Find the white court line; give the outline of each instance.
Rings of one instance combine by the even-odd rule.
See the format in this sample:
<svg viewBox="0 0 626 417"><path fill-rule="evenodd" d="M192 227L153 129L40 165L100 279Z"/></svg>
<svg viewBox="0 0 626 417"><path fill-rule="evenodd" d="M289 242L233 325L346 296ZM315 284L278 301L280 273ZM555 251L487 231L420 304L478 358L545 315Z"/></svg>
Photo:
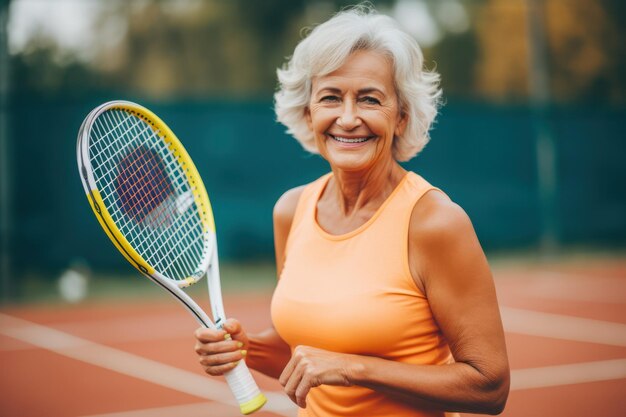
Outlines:
<svg viewBox="0 0 626 417"><path fill-rule="evenodd" d="M508 332L566 340L626 347L626 324L617 323L569 316L505 307L500 307L504 328Z"/></svg>
<svg viewBox="0 0 626 417"><path fill-rule="evenodd" d="M515 370L511 371L511 391L552 387L576 384L621 379L626 378L626 359L613 360L561 365ZM218 415L222 417L240 417L239 411L231 407L222 409L205 403L176 406L158 408L85 416L86 417L177 417L181 416L190 417L205 417L211 415Z"/></svg>
<svg viewBox="0 0 626 417"><path fill-rule="evenodd" d="M599 276L592 280L585 274L568 272L568 273L552 271L537 271L524 288L524 293L537 298L589 302L597 302L605 304L622 304L626 303L626 283L621 277L615 276Z"/></svg>
<svg viewBox="0 0 626 417"><path fill-rule="evenodd" d="M0 313L0 333L5 335L66 356L189 394L221 403L220 408L227 408L237 415L238 409L226 384L186 371L108 347L44 326ZM505 328L510 332L554 338L619 346L626 346L626 325L616 323L503 307L501 311ZM511 390L519 390L626 378L626 359L612 360L524 369L512 371ZM194 417L196 412L204 412L209 405L202 403L101 415L96 417L136 417L182 415ZM267 392L268 402L264 409L285 416L293 416L296 409L284 394ZM223 416L231 417L229 412Z"/></svg>
<svg viewBox="0 0 626 417"><path fill-rule="evenodd" d="M583 383L621 379L626 378L626 359L611 360L552 366L536 368L513 370L511 373L511 391L535 388L541 388Z"/></svg>
<svg viewBox="0 0 626 417"><path fill-rule="evenodd" d="M174 316L170 314L159 314L154 316L132 317L125 319L105 319L75 322L65 322L54 325L57 330L70 334L86 334L89 339L97 343L104 340L108 343L144 342L149 341L153 342L172 339L191 335L196 327L191 326L187 316ZM0 344L0 351L15 351L35 349L36 347L17 342ZM159 332L154 331L155 327L159 327Z"/></svg>
<svg viewBox="0 0 626 417"><path fill-rule="evenodd" d="M5 335L57 353L61 355L146 381L188 394L238 408L237 404L227 384L190 372L171 366L86 340L48 327L0 313L0 333ZM295 406L283 393L264 392L268 400L263 409L284 416L292 417Z"/></svg>
<svg viewBox="0 0 626 417"><path fill-rule="evenodd" d="M575 384L621 379L626 378L626 359L618 359L593 362L514 370L511 373L511 391L551 387ZM222 417L238 417L240 413L232 408L222 410L205 403L167 407L85 416L86 417L177 417L181 416L190 417L205 417L211 415L218 415Z"/></svg>

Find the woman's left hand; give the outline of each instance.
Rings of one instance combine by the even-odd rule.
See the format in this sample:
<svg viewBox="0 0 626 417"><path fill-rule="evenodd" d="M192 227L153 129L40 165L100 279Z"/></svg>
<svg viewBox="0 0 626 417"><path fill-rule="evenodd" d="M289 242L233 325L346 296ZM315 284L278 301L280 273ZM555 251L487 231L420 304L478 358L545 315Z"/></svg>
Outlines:
<svg viewBox="0 0 626 417"><path fill-rule="evenodd" d="M306 397L310 389L322 385L352 386L351 373L355 364L354 360L349 359L353 356L305 346L297 346L294 350L291 359L284 369L279 379L287 394L299 407L306 408Z"/></svg>

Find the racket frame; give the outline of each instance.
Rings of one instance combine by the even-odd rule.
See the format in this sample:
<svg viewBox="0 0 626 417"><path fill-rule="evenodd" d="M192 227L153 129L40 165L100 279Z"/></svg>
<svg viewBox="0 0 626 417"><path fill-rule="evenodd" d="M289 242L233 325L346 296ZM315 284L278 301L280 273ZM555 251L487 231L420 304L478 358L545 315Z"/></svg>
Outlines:
<svg viewBox="0 0 626 417"><path fill-rule="evenodd" d="M180 289L198 282L206 273L209 268L210 261L215 258L217 245L211 207L203 185L193 162L171 130L158 117L148 110L134 103L126 101L112 101L103 104L91 111L83 122L79 131L77 147L77 158L82 183L91 207L104 231L116 247L128 261L145 276L180 300L202 326L214 329L218 328L196 302ZM194 192L194 199L203 198L202 206L208 206L210 221L204 221L203 225L210 229L204 232L213 236L204 237L213 241L205 246L209 251L204 257L199 267L199 271L183 280L174 280L165 276L148 264L143 258L131 245L116 225L105 205L97 186L90 160L89 149L89 136L91 128L97 117L109 110L121 110L129 112L145 120L150 120L142 113L146 113L161 124L155 128L164 131L166 136L175 144L182 157L187 159L185 163L196 177L195 183L200 182L200 189L203 195ZM220 316L214 316L216 322L225 320L224 311L222 307ZM212 305L214 299L221 299L221 293L210 293ZM210 279L219 279L219 275L210 277ZM147 122L153 126L156 124Z"/></svg>
<svg viewBox="0 0 626 417"><path fill-rule="evenodd" d="M217 242L212 210L206 189L192 160L179 140L167 125L156 115L144 107L128 101L115 100L105 103L92 110L83 121L79 130L77 145L77 158L81 181L91 207L102 228L118 250L141 273L181 302L201 326L212 329L221 329L226 318L222 298L217 249ZM184 167L183 171L192 187L194 199L203 214L201 217L204 237L204 254L197 271L182 280L176 280L166 277L149 264L132 246L117 226L106 207L98 189L90 159L89 145L91 128L100 115L111 110L121 110L138 117L150 125L155 132L165 141ZM242 414L249 414L261 408L267 401L256 385L244 361L240 361L234 369L226 373L225 377L239 404ZM181 289L199 281L204 275L208 275L207 280L214 323L198 304Z"/></svg>

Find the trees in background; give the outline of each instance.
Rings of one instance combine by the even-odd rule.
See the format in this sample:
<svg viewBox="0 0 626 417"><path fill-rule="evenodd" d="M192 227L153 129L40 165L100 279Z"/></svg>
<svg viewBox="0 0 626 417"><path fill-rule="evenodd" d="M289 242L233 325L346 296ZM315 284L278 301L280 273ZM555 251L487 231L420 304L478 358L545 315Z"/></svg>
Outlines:
<svg viewBox="0 0 626 417"><path fill-rule="evenodd" d="M324 21L336 10L352 2L340 1L286 0L250 1L145 0L141 1L101 1L93 29L96 34L85 48L89 48L89 60L74 56L44 33L32 36L27 47L12 56L12 88L15 93L30 91L39 94L59 94L78 95L119 91L125 94L160 98L183 97L270 97L275 88L275 70L291 52L302 35L301 28ZM528 94L528 47L527 0L415 0L436 24L441 17L442 4L446 2L462 6L469 18L470 25L462 31L443 31L437 42L424 48L428 65L441 71L446 97L503 101L524 101ZM623 48L626 28L622 23L626 8L621 0L544 0L549 72L552 96L555 101L599 100L623 104L626 100L626 60ZM380 10L393 11L397 1L380 1L375 4Z"/></svg>

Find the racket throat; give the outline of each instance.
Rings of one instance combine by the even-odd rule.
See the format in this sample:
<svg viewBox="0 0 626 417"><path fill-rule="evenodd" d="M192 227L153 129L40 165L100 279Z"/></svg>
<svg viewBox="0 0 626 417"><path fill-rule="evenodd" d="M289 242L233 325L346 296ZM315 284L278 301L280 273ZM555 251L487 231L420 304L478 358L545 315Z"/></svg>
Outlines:
<svg viewBox="0 0 626 417"><path fill-rule="evenodd" d="M215 234L213 234L212 239L213 239L212 252L210 255L210 265L207 274L207 282L213 319L216 326L220 329L222 329L225 322L226 318L222 297L221 282L217 249L217 240Z"/></svg>
<svg viewBox="0 0 626 417"><path fill-rule="evenodd" d="M214 318L216 327L220 330L222 330L224 325L225 319L221 318Z"/></svg>

